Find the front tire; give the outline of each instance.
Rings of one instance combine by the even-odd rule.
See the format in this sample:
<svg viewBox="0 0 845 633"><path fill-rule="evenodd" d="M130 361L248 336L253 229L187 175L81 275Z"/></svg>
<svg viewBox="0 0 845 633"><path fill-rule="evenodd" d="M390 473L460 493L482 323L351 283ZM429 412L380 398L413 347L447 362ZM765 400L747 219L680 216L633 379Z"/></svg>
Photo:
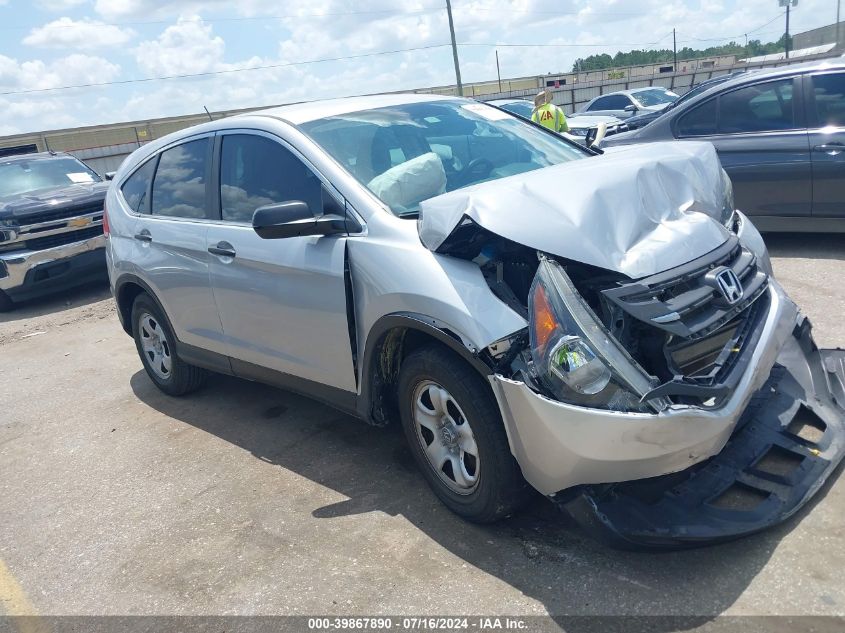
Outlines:
<svg viewBox="0 0 845 633"><path fill-rule="evenodd" d="M138 353L148 375L158 388L168 395L177 396L185 395L197 390L205 383L207 372L200 368L190 365L179 358L174 345L175 337L158 304L147 293L142 293L134 301L132 311L132 331Z"/></svg>
<svg viewBox="0 0 845 633"><path fill-rule="evenodd" d="M415 351L404 360L400 369L398 388L401 423L412 453L433 491L450 510L470 521L481 523L489 523L510 515L529 499L530 491L510 450L498 407L489 388L478 374L455 355L444 348L433 346Z"/></svg>

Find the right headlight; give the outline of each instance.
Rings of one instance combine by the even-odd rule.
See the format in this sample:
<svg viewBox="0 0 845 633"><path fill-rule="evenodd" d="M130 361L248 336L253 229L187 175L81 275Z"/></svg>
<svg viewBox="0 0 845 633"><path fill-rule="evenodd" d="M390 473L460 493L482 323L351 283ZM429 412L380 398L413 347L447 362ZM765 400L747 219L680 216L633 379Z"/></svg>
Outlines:
<svg viewBox="0 0 845 633"><path fill-rule="evenodd" d="M578 293L562 266L554 260L543 257L529 294L529 337L532 357L537 374L543 384L559 401L581 406L622 411L654 412L670 404L664 399L642 402L641 398L655 386L646 374L612 336Z"/></svg>

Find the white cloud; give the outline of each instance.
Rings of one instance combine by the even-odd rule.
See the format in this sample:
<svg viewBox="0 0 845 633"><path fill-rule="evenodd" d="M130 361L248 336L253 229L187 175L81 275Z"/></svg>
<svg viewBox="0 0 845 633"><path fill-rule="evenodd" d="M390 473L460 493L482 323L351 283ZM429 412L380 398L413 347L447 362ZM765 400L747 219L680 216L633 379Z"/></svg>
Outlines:
<svg viewBox="0 0 845 633"><path fill-rule="evenodd" d="M147 76L157 76L177 74L189 74L218 71L262 64L261 58L254 57L238 63L224 63L225 43L221 37L213 34L211 26L205 23L197 16L179 17L177 24L167 27L156 40L143 41L133 51L138 68Z"/></svg>
<svg viewBox="0 0 845 633"><path fill-rule="evenodd" d="M133 31L86 18L78 21L73 20L67 17L63 17L34 29L24 38L23 43L27 45L45 48L71 48L81 50L92 50L98 48L112 47L122 45L128 42L134 35Z"/></svg>
<svg viewBox="0 0 845 633"><path fill-rule="evenodd" d="M20 62L15 59L0 54L0 92L36 90L54 88L71 85L106 82L115 79L120 73L120 66L100 57L78 54L74 54L49 62L34 60Z"/></svg>

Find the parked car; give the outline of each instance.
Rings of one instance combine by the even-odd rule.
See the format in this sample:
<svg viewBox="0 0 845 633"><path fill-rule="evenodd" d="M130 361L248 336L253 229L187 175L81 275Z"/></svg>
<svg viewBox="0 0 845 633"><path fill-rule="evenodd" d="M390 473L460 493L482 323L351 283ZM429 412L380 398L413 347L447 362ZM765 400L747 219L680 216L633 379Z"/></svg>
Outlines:
<svg viewBox="0 0 845 633"><path fill-rule="evenodd" d="M763 231L845 231L845 71L845 63L838 60L805 63L746 74L713 87L667 112L666 116L639 130L620 134L604 141L604 146L645 143L672 140L712 142L733 183L738 207L753 218L756 225Z"/></svg>
<svg viewBox="0 0 845 633"><path fill-rule="evenodd" d="M209 370L276 385L318 398L373 425L400 423L425 480L448 508L471 521L492 521L513 513L530 497L528 485L546 495L599 535L626 546L673 547L741 536L780 522L806 503L841 460L845 449L845 351L817 350L807 320L774 279L765 245L751 221L733 208L728 180L710 144L666 144L599 154L485 104L443 96L395 94L299 104L217 120L164 137L135 151L120 167L107 197L108 269L121 323L134 341L148 377L166 394L181 396L200 388Z"/></svg>
<svg viewBox="0 0 845 633"><path fill-rule="evenodd" d="M660 112L680 97L677 94L665 88L657 86L653 86L615 92L593 98L576 114L588 114L612 116L625 120L637 114L652 112Z"/></svg>
<svg viewBox="0 0 845 633"><path fill-rule="evenodd" d="M103 228L103 206L108 183L83 163L68 154L49 152L0 157L0 311L11 309L16 302L97 279L106 277Z"/></svg>
<svg viewBox="0 0 845 633"><path fill-rule="evenodd" d="M626 123L629 130L639 129L681 104L714 86L744 74L746 70L741 70L735 72L726 74L711 78L696 85L662 110L656 111L652 111L641 114L637 114L627 119Z"/></svg>
<svg viewBox="0 0 845 633"><path fill-rule="evenodd" d="M573 115L565 117L571 131L563 135L571 140L584 145L591 130L596 130L600 124L606 125L606 135L611 135L628 130L625 122L615 117L595 115ZM486 102L530 121L533 111L533 104L523 99L497 99Z"/></svg>

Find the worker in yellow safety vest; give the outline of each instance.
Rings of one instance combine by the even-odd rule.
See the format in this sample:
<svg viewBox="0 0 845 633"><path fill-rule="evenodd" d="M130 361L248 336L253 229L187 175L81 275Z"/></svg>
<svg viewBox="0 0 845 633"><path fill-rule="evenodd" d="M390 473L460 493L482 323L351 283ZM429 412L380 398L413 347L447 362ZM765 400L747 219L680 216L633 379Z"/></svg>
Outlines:
<svg viewBox="0 0 845 633"><path fill-rule="evenodd" d="M536 95L534 99L534 109L532 113L531 120L555 132L568 132L569 128L563 110L552 103L552 93L548 90L544 90Z"/></svg>

